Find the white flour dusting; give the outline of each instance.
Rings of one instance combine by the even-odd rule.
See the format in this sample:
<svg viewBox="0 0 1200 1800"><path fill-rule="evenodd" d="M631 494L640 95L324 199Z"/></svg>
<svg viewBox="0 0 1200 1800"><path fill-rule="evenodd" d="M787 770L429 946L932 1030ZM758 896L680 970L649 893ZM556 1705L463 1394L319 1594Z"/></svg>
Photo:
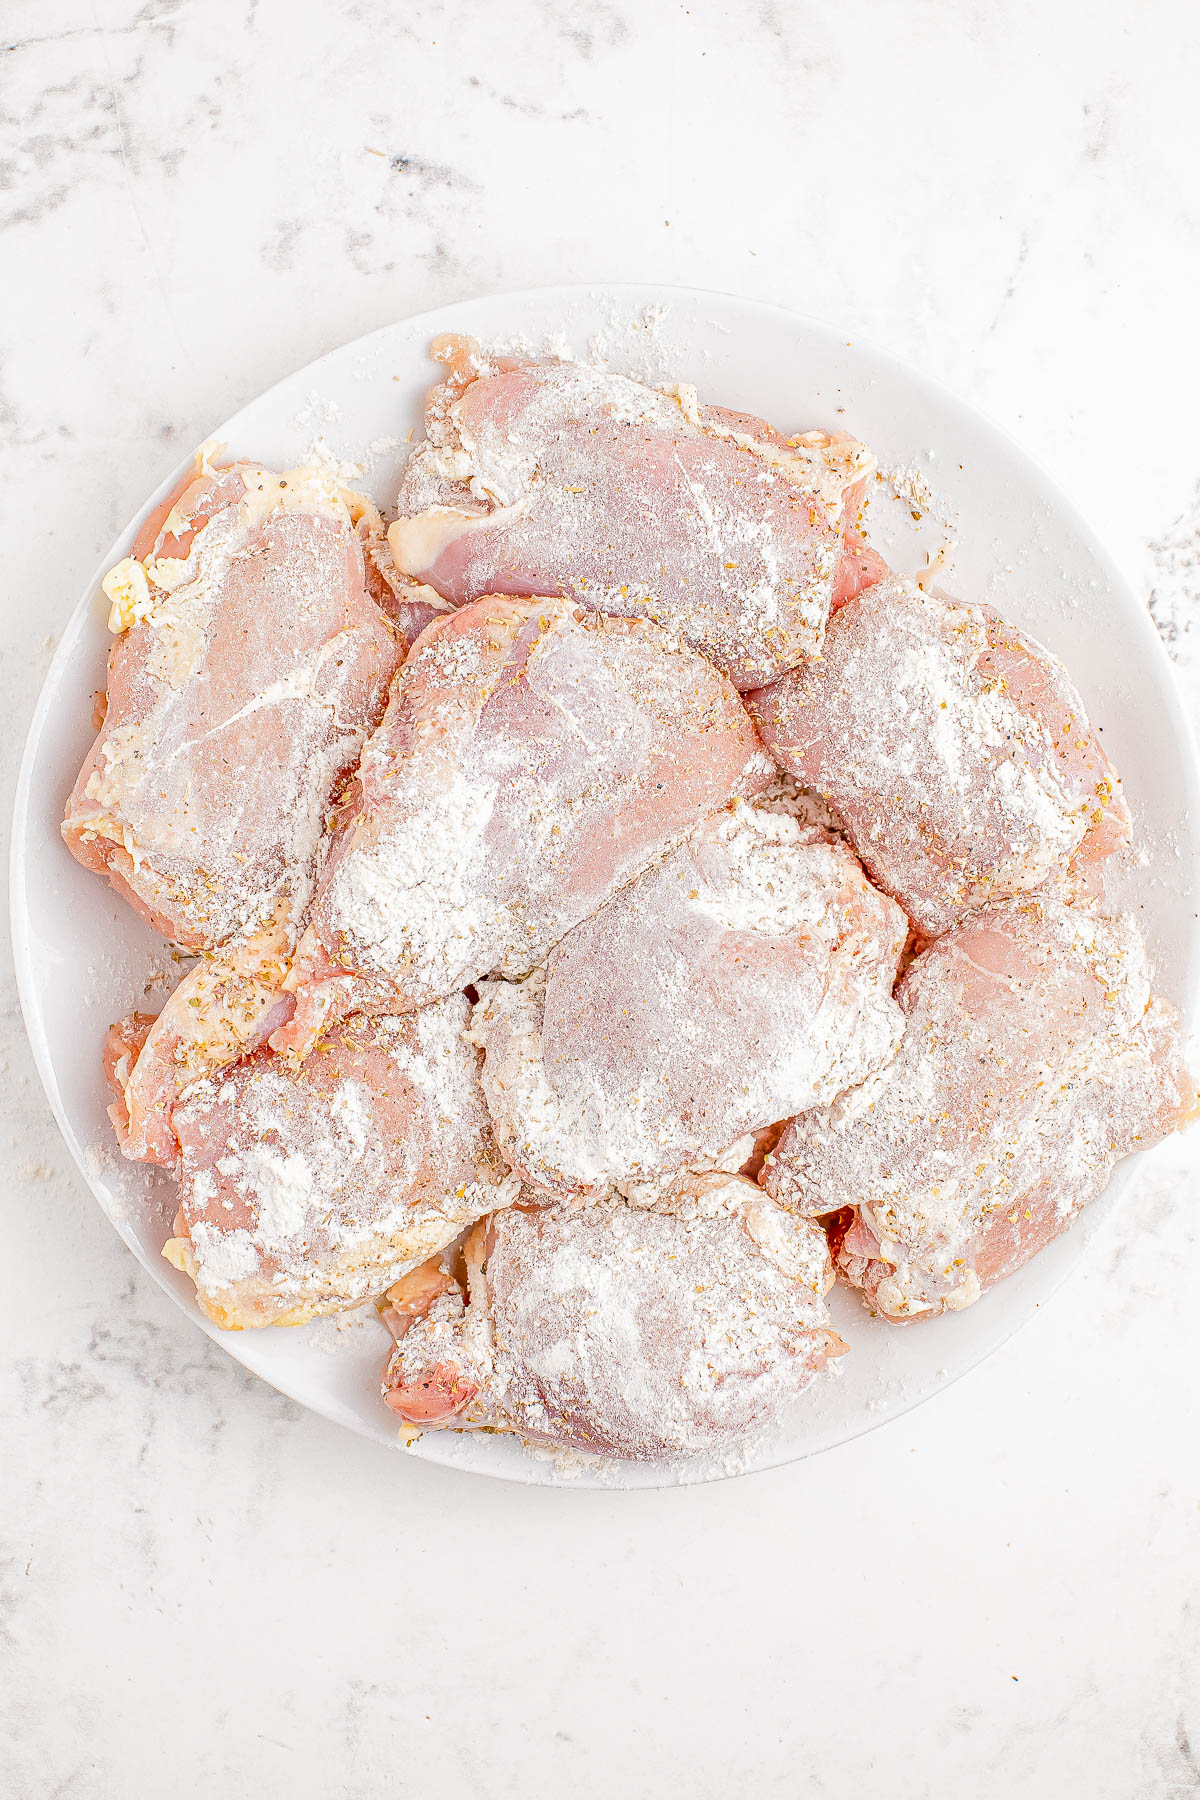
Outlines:
<svg viewBox="0 0 1200 1800"><path fill-rule="evenodd" d="M223 1325L290 1322L362 1302L447 1243L476 1218L508 1203L517 1189L497 1157L477 1077L477 1055L463 1040L468 1003L457 995L412 1017L351 1020L322 1044L298 1071L278 1058L261 1055L190 1087L172 1117L182 1152L181 1203L188 1239L175 1241L171 1258L195 1279L202 1306Z"/></svg>
<svg viewBox="0 0 1200 1800"><path fill-rule="evenodd" d="M448 1295L398 1345L388 1376L394 1384L420 1383L423 1367L453 1365L480 1390L454 1423L514 1430L527 1439L639 1460L734 1452L742 1440L771 1421L818 1373L831 1349L824 1295L832 1278L823 1234L772 1205L751 1183L724 1176L711 1178L704 1205L680 1197L663 1209L640 1210L609 1200L576 1212L518 1210L498 1216L489 1229L484 1264L472 1272L470 1308Z"/></svg>
<svg viewBox="0 0 1200 1800"><path fill-rule="evenodd" d="M899 898L921 930L936 935L971 906L1035 888L1057 873L1107 814L1118 843L1129 827L1117 779L1088 723L1081 698L1059 661L980 608L954 606L895 576L869 588L832 620L822 661L793 671L751 705L765 739L793 775L826 795L877 882Z"/></svg>
<svg viewBox="0 0 1200 1800"><path fill-rule="evenodd" d="M402 477L390 542L398 567L458 602L494 591L564 593L612 614L650 618L676 631L744 688L761 685L804 656L818 651L842 554L841 517L845 495L870 469L871 455L851 440L813 431L787 440L762 421L699 406L694 387L676 382L661 390L587 362L538 362L504 372L459 339L451 375L429 404L426 440L416 447Z"/></svg>
<svg viewBox="0 0 1200 1800"><path fill-rule="evenodd" d="M891 990L908 927L901 909L871 888L845 847L788 815L738 804L707 822L681 847L567 936L548 959L544 979L482 985L472 1024L472 1039L484 1049L483 1085L502 1151L527 1180L558 1194L604 1191L609 1185L651 1182L685 1168L724 1166L726 1149L747 1135L835 1095L891 1058L901 1029Z"/></svg>
<svg viewBox="0 0 1200 1800"><path fill-rule="evenodd" d="M368 596L349 499L328 472L315 464L278 475L246 465L213 474L207 481L218 510L195 534L185 558L149 554L144 564L125 559L138 574L112 587L118 632L107 719L68 806L68 839L81 859L113 871L187 943L208 948L261 928L283 902L299 909L306 902L333 785L355 763L400 656L387 623ZM158 534L157 552L191 527L193 517L181 499Z"/></svg>
<svg viewBox="0 0 1200 1800"><path fill-rule="evenodd" d="M735 794L753 794L767 783L770 766L731 685L693 653L648 624L581 612L564 600L487 600L438 622L406 663L385 718L361 759L362 813L335 848L293 976L302 995L345 977L328 974L329 959L372 985L373 1004L418 1004L497 971L519 976L538 964L561 936Z"/></svg>
<svg viewBox="0 0 1200 1800"><path fill-rule="evenodd" d="M1132 920L1079 911L1050 900L1015 903L978 913L916 958L897 990L907 1027L896 1061L827 1108L793 1120L766 1166L765 1185L785 1203L817 1215L853 1207L858 1221L845 1238L840 1261L849 1278L864 1286L881 1312L900 1317L970 1305L985 1284L1020 1266L1102 1190L1118 1157L1172 1129L1189 1097L1179 1057L1178 1020L1161 1002L1152 1002L1144 950Z"/></svg>

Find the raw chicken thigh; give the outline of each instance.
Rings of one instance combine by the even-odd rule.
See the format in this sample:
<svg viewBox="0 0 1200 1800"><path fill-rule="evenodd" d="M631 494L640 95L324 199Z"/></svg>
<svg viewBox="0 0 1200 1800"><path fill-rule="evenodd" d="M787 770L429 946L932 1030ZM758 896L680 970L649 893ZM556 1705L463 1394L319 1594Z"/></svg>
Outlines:
<svg viewBox="0 0 1200 1800"><path fill-rule="evenodd" d="M751 1152L742 1137L828 1100L891 1060L903 1023L891 993L908 928L901 908L871 887L850 850L790 817L738 803L697 830L686 843L565 936L541 971L524 983L483 984L471 1034L485 1052L483 1085L503 1154L529 1182L558 1195L601 1192L612 1184L645 1183L688 1167L738 1167Z"/></svg>
<svg viewBox="0 0 1200 1800"><path fill-rule="evenodd" d="M72 855L99 872L166 936L192 949L209 949L295 917L307 899L330 799L378 718L404 647L368 592L362 540L355 526L360 504L318 467L278 475L244 464L220 470L205 466L145 527L134 552L105 577L112 629L120 634L110 654L106 717L68 803L63 831Z"/></svg>
<svg viewBox="0 0 1200 1800"><path fill-rule="evenodd" d="M709 1175L661 1209L645 1210L614 1200L576 1211L512 1209L477 1226L466 1246L465 1291L445 1266L427 1266L394 1289L387 1319L400 1338L385 1374L384 1399L400 1417L413 1423L508 1429L534 1440L639 1460L727 1452L748 1434L771 1424L844 1346L830 1329L824 1296L833 1282L826 1243L817 1228L771 1204L749 1181Z"/></svg>
<svg viewBox="0 0 1200 1800"><path fill-rule="evenodd" d="M426 440L414 452L402 480L389 540L398 568L458 604L488 593L563 594L603 612L653 620L682 637L743 689L765 684L805 657L819 652L830 605L875 576L871 556L847 531L860 507L871 453L846 436L812 432L788 440L758 417L698 405L694 389L684 386L666 392L581 363L486 361L471 340L449 337L435 341L432 354L451 365L450 377L430 398Z"/></svg>
<svg viewBox="0 0 1200 1800"><path fill-rule="evenodd" d="M1050 653L983 608L962 606L924 593L912 582L895 576L867 588L831 618L822 655L747 699L765 740L786 770L830 800L875 881L898 899L923 933L936 936L972 908L1034 890L1060 873L1069 861L1093 862L1129 841L1129 818L1117 779L1066 670Z"/></svg>
<svg viewBox="0 0 1200 1800"><path fill-rule="evenodd" d="M989 1285L1018 1268L1069 1225L1106 1184L1118 1158L1153 1143L1180 1124L1195 1096L1179 1057L1178 1022L1171 1008L1152 998L1144 951L1131 919L1084 912L1049 898L1012 902L971 915L912 962L897 991L907 1026L894 1063L826 1108L794 1119L766 1163L763 1185L784 1204L813 1217L853 1208L853 1223L840 1242L839 1265L881 1315L900 1320L968 1306Z"/></svg>
<svg viewBox="0 0 1200 1800"><path fill-rule="evenodd" d="M263 1047L223 1072L194 1082L176 1101L168 1121L177 1143L179 1200L176 1234L163 1253L194 1281L203 1311L225 1329L294 1323L362 1303L455 1238L471 1221L508 1203L518 1189L497 1155L478 1081L478 1056L462 1038L469 1010L465 997L455 996L406 1018L353 1019L331 1034L300 1070ZM108 1061L120 1099L121 1056L136 1051L147 1020L137 1017L114 1029Z"/></svg>
<svg viewBox="0 0 1200 1800"><path fill-rule="evenodd" d="M417 642L394 689L386 717L361 757L357 815L335 844L287 987L297 995L296 1017L271 1041L302 1054L329 1019L350 1010L404 1011L498 970L518 976L535 966L558 939L732 796L753 794L769 782L773 769L733 688L702 659L649 623L586 613L559 599L515 600L492 596L433 623Z"/></svg>
<svg viewBox="0 0 1200 1800"><path fill-rule="evenodd" d="M253 1051L290 1017L294 1002L279 990L289 967L294 935L287 917L202 959L179 984L157 1017L146 1017L144 1028L130 1034L119 1026L110 1044L110 1076L119 1073L119 1098L109 1109L123 1153L128 1159L172 1165L179 1153L171 1116L180 1094L194 1082Z"/></svg>

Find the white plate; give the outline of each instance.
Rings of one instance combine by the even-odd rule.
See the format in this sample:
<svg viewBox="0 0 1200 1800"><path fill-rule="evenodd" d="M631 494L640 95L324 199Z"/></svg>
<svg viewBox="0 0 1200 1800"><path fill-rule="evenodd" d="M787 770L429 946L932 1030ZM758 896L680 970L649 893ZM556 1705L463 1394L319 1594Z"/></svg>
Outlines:
<svg viewBox="0 0 1200 1800"><path fill-rule="evenodd" d="M385 328L326 356L254 401L214 433L234 454L282 467L300 462L319 433L338 457L364 463L364 484L387 507L411 427L419 436L423 393L435 374L424 353L431 335L448 328L602 356L633 375L696 381L703 399L762 414L785 430L844 425L871 444L884 468L921 468L960 548L943 585L966 601L989 601L1064 657L1124 778L1140 841L1150 857L1130 892L1167 992L1191 1016L1200 974L1200 943L1193 903L1200 859L1195 754L1168 663L1146 611L1060 492L1022 451L950 395L878 351L783 310L699 290L623 286L549 289L462 303ZM130 549L139 522L187 470L174 470L107 554L62 636L33 720L18 787L13 844L13 934L19 989L36 1060L62 1133L92 1192L143 1265L200 1327L249 1368L305 1406L389 1445L398 1437L377 1393L387 1334L370 1317L341 1332L327 1320L303 1329L222 1334L198 1313L190 1285L159 1257L171 1203L168 1180L113 1153L99 1050L108 1023L144 1000L150 971L172 972L160 942L107 887L68 856L58 833L64 802L91 739L91 694L103 685L108 640L99 577ZM836 1445L901 1412L949 1383L1002 1343L1055 1288L1083 1252L1090 1226L1136 1174L1130 1158L1084 1223L969 1311L900 1331L872 1320L847 1291L834 1294L835 1323L853 1345L837 1379L820 1383L743 1466L768 1467ZM615 1467L571 1473L501 1437L426 1433L414 1455L523 1482L643 1485L717 1477L728 1469ZM913 572L946 533L927 518L916 526L907 507L877 500L872 538L900 571Z"/></svg>

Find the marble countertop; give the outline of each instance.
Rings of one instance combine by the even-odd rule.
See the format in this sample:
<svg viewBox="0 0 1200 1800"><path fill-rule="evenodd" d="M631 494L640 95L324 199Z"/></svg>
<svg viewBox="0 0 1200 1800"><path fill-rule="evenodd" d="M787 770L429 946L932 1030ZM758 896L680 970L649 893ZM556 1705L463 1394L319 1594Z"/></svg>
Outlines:
<svg viewBox="0 0 1200 1800"><path fill-rule="evenodd" d="M307 1796L797 1795L1122 1800L1200 1793L1200 1447L1196 1399L1200 1136L1165 1145L1055 1301L992 1361L914 1414L815 1462L708 1488L629 1494L514 1489L394 1457L298 1410L205 1341L134 1264L72 1171L33 1073L7 962L1 975L0 1792L17 1800L263 1792ZM1192 705L1200 709L1200 359L1194 354L1200 235L1194 180L1200 18L1181 0L1148 0L1104 16L1082 0L1031 9L954 0L726 1L433 0L8 0L0 24L6 119L0 151L0 458L6 570L0 600L5 816L26 723L57 635L101 550L188 446L278 376L379 323L475 293L571 280L648 279L717 287L790 305L879 340L999 418L1056 474L1147 596Z"/></svg>

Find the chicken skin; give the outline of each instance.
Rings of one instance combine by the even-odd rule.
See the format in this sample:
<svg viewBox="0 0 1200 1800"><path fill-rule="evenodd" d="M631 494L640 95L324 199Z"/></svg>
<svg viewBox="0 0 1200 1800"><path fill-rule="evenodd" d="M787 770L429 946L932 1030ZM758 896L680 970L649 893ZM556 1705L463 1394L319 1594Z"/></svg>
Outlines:
<svg viewBox="0 0 1200 1800"><path fill-rule="evenodd" d="M748 1181L722 1175L696 1178L692 1191L650 1210L610 1200L577 1211L515 1207L477 1226L466 1243L461 1283L447 1263L427 1265L393 1290L385 1317L399 1339L384 1376L384 1400L400 1418L412 1424L510 1430L530 1440L640 1461L732 1451L749 1433L769 1427L844 1347L830 1327L824 1297L833 1280L824 1237L813 1225L773 1205Z"/></svg>
<svg viewBox="0 0 1200 1800"><path fill-rule="evenodd" d="M742 689L762 686L820 648L829 608L884 571L852 530L873 458L854 440L817 431L788 439L758 417L700 405L689 385L665 391L577 362L486 359L470 340L450 336L435 341L431 354L449 364L449 378L430 396L426 439L414 452L402 479L389 539L397 567L458 605L488 593L564 595L601 612L653 620L683 638Z"/></svg>
<svg viewBox="0 0 1200 1800"><path fill-rule="evenodd" d="M73 856L99 873L166 937L192 950L212 950L299 915L308 897L330 802L378 718L405 646L369 593L357 501L318 467L280 475L242 463L222 470L205 466L144 528L133 554L106 576L111 628L118 633L109 661L106 715L67 805L63 834Z"/></svg>
<svg viewBox="0 0 1200 1800"><path fill-rule="evenodd" d="M899 1040L903 1019L890 994L909 928L900 907L873 889L847 847L787 816L736 803L567 935L529 982L482 984L471 1036L485 1050L483 1085L503 1153L529 1184L561 1196L602 1193L610 1186L654 1182L686 1168L738 1168L752 1152L741 1140L801 1110L821 1104L890 1061Z"/></svg>
<svg viewBox="0 0 1200 1800"><path fill-rule="evenodd" d="M754 794L770 780L773 769L732 686L702 659L647 622L591 615L562 600L486 598L433 623L418 639L394 688L386 716L362 755L355 815L333 847L287 987L296 997L296 1014L271 1042L302 1055L330 1020L351 1010L402 1012L498 971L519 976L536 966L555 942L731 797Z"/></svg>
<svg viewBox="0 0 1200 1800"><path fill-rule="evenodd" d="M1051 898L1029 898L971 914L914 960L896 991L906 1026L898 1055L888 1067L824 1108L796 1117L766 1160L762 1184L782 1203L812 1217L852 1209L849 1229L840 1221L839 1267L880 1315L902 1321L965 1307L987 1287L1016 1270L1071 1224L1104 1188L1119 1157L1155 1142L1182 1123L1194 1104L1194 1088L1180 1060L1178 1018L1152 995L1143 947L1131 920L1068 907Z"/></svg>
<svg viewBox="0 0 1200 1800"><path fill-rule="evenodd" d="M764 739L788 774L819 791L835 809L874 881L898 899L922 933L934 937L978 906L1023 894L1058 878L1068 863L1093 863L1129 841L1129 818L1118 780L1067 672L1054 656L986 609L950 603L897 576L872 585L837 611L829 625L823 655L747 699Z"/></svg>

